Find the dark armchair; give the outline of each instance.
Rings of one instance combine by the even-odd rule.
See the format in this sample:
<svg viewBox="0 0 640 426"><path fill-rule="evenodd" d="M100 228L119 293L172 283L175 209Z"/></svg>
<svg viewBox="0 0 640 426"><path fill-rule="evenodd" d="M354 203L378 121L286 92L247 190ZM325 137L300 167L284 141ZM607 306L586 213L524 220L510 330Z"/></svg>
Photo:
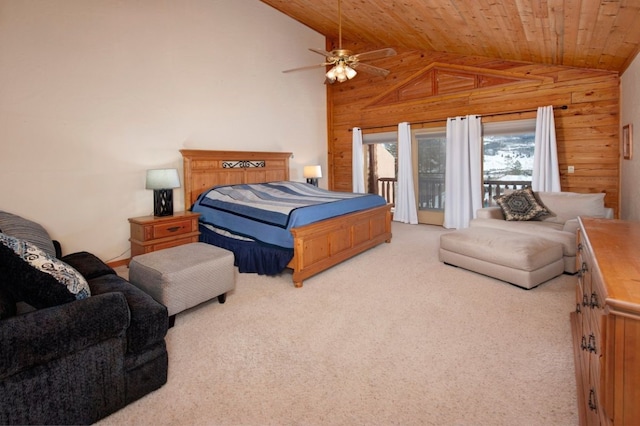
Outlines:
<svg viewBox="0 0 640 426"><path fill-rule="evenodd" d="M0 424L86 424L93 423L162 386L167 380L168 358L164 339L168 325L167 309L148 295L119 276L108 266L95 256L81 251L59 259L74 268L86 279L91 291L90 297L44 308L34 309L15 299L6 282L11 274L4 259L0 259L0 305L4 306L0 323ZM0 232L9 233L4 228L0 211Z"/></svg>

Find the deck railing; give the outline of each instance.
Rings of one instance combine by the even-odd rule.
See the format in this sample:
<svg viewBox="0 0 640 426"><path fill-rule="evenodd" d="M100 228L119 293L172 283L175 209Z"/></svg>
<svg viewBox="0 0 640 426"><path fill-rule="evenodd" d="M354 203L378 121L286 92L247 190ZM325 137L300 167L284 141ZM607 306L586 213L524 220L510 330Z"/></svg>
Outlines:
<svg viewBox="0 0 640 426"><path fill-rule="evenodd" d="M418 184L418 209L423 210L442 210L444 207L445 195L445 185L444 178L438 177L420 177ZM531 185L531 181L523 181L485 180L483 183L484 190L483 203L484 207L496 205L493 198L502 194L509 189L522 189ZM384 197L389 204L395 205L395 198L397 186L397 178L378 178L378 194Z"/></svg>
<svg viewBox="0 0 640 426"><path fill-rule="evenodd" d="M443 176L429 177L420 176L418 184L418 204L417 206L419 210L441 210L444 208L445 194L445 181Z"/></svg>
<svg viewBox="0 0 640 426"><path fill-rule="evenodd" d="M484 184L484 192L483 203L485 207L491 206L495 206L496 202L494 201L494 197L502 195L507 189L522 189L530 186L532 181L507 181L485 180L483 184Z"/></svg>
<svg viewBox="0 0 640 426"><path fill-rule="evenodd" d="M397 178L378 178L378 195L383 196L386 200L388 204L395 206L395 198L397 183Z"/></svg>

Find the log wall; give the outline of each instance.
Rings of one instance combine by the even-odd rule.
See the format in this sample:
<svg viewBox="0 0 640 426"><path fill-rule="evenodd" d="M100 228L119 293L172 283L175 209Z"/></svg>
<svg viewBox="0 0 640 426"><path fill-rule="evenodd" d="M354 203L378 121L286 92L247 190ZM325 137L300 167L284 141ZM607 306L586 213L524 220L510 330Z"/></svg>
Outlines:
<svg viewBox="0 0 640 426"><path fill-rule="evenodd" d="M613 72L498 60L478 57L465 57L440 53L429 53L396 49L399 55L371 63L390 70L391 74L384 78L371 76L361 72L352 80L327 87L329 184L331 189L339 191L351 191L352 185L351 127L362 127L364 133L396 130L398 122L416 123L435 120L443 120L435 123L412 124L412 128L443 126L447 117L475 114L484 115L483 122L535 118L535 112L510 112L534 110L539 106L554 105L567 105L567 110L555 110L555 119L562 190L587 193L605 192L605 206L614 208L617 218L619 202L619 75ZM501 73L521 81L480 88L452 89L447 93L427 93L421 98L415 98L415 89L427 79L419 77L435 63L459 69L484 70L489 74ZM365 46L352 45L347 47L356 52L368 50ZM566 173L569 165L576 167L573 174ZM409 94L404 99L397 92ZM507 112L511 114L489 116ZM443 78L441 84L447 84Z"/></svg>

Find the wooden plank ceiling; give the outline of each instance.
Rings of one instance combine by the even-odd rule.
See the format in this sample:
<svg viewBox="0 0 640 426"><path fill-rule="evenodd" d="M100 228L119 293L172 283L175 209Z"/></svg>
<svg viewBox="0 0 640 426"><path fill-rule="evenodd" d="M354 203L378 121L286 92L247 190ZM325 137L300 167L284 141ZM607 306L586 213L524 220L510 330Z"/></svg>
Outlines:
<svg viewBox="0 0 640 426"><path fill-rule="evenodd" d="M640 47L640 0L341 0L342 20L342 36L345 46L351 41L376 48L389 47L441 52L484 57L623 72L635 57ZM264 3L293 18L335 42L339 37L338 0L260 0ZM308 46L323 49L325 46Z"/></svg>

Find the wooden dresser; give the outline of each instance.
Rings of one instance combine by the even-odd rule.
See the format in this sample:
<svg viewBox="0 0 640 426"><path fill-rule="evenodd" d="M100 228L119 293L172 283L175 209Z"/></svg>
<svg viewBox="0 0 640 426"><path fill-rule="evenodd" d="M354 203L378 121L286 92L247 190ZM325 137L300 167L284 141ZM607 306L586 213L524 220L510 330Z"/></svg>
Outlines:
<svg viewBox="0 0 640 426"><path fill-rule="evenodd" d="M640 222L590 218L579 218L580 226L578 233L578 282L576 290L576 309L571 315L580 419L582 425L625 425L640 424Z"/></svg>
<svg viewBox="0 0 640 426"><path fill-rule="evenodd" d="M199 236L198 223L199 213L194 213L187 211L168 216L161 217L151 216L147 216L132 218L129 219L130 227L131 257L138 255L185 244L199 241Z"/></svg>

